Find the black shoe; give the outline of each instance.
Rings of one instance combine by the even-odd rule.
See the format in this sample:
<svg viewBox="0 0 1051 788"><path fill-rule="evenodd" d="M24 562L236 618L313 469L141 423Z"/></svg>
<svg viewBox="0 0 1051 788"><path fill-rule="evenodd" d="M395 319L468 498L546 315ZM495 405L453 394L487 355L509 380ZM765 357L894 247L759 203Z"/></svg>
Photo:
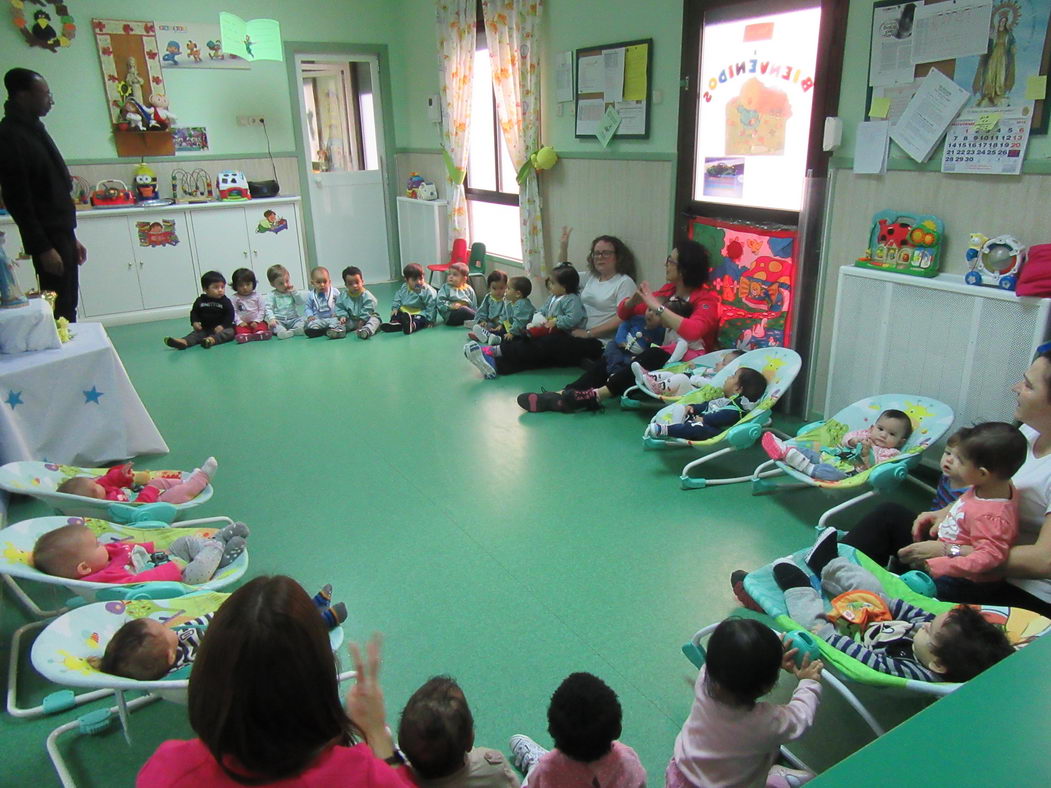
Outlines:
<svg viewBox="0 0 1051 788"><path fill-rule="evenodd" d="M794 564L790 558L781 558L774 562L772 569L773 575L776 582L780 589L785 590L798 587L811 587L810 581L808 577L799 567Z"/></svg>
<svg viewBox="0 0 1051 788"><path fill-rule="evenodd" d="M564 412L573 412L584 409L594 411L602 410L602 406L598 399L596 390L592 388L582 390L568 389L564 390L561 397Z"/></svg>
<svg viewBox="0 0 1051 788"><path fill-rule="evenodd" d="M518 395L517 402L523 410L534 413L538 412L557 411L564 411L562 393L549 391L543 391L539 393L525 393Z"/></svg>
<svg viewBox="0 0 1051 788"><path fill-rule="evenodd" d="M185 340L171 337L164 337L164 344L176 350L184 350L188 348Z"/></svg>
<svg viewBox="0 0 1051 788"><path fill-rule="evenodd" d="M385 333L393 333L402 331L402 323L392 320L390 321L384 322L379 325L378 330Z"/></svg>
<svg viewBox="0 0 1051 788"><path fill-rule="evenodd" d="M822 571L829 562L838 556L837 533L835 527L827 527L822 532L813 546L805 556L805 563L817 577L821 577Z"/></svg>

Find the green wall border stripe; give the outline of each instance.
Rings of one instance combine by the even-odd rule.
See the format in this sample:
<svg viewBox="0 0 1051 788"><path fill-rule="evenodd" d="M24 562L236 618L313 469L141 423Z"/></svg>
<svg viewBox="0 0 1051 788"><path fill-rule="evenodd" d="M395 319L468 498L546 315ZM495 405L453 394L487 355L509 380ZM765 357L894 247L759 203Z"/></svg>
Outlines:
<svg viewBox="0 0 1051 788"><path fill-rule="evenodd" d="M911 159L889 159L887 163L887 169L897 171L934 172L941 174L941 156L933 156L930 160L924 163L917 162ZM1044 175L1051 174L1051 160L1024 160L1022 166L1022 174L1035 174ZM854 158L850 157L833 157L830 161L830 167L838 169L853 169ZM959 175L968 175L968 173L944 173L948 176ZM1008 175L1002 175L998 177L1010 178L1016 176Z"/></svg>
<svg viewBox="0 0 1051 788"><path fill-rule="evenodd" d="M257 153L217 154L192 154L161 156L149 156L143 157L150 162L164 162L173 163L180 162L231 160L266 159L271 155L265 151ZM110 165L108 164L135 165L135 157L110 157L102 158L66 159L66 166ZM298 154L294 151L276 151L272 153L274 158L296 158Z"/></svg>

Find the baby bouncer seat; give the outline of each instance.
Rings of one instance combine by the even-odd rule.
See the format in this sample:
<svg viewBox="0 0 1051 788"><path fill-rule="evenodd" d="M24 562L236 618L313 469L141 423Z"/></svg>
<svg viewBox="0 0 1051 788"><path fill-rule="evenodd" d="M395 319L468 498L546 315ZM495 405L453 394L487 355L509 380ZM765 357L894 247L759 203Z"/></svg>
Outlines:
<svg viewBox="0 0 1051 788"><path fill-rule="evenodd" d="M838 445L845 434L870 427L884 410L897 409L907 414L912 422L913 431L898 455L838 481L826 481L813 478L778 460L767 460L757 466L751 477L753 494L774 491L780 487L810 487L858 492L855 496L825 511L819 519L818 527L823 528L831 516L875 495L893 490L908 477L910 469L916 466L923 451L939 440L952 425L955 413L944 403L927 397L901 394L884 394L860 400L842 409L827 421L811 423L800 428L795 437L785 442L787 446L805 447L817 450ZM795 479L794 483L780 484L769 479L783 474Z"/></svg>
<svg viewBox="0 0 1051 788"><path fill-rule="evenodd" d="M736 483L751 480L751 475L719 479L693 478L689 475L692 469L730 452L748 448L758 440L764 428L771 420L771 410L796 377L801 367L801 357L793 350L782 347L766 347L748 352L732 361L715 375L709 384L679 398L671 405L667 405L654 415L650 422L670 424L673 405L700 403L722 396L722 383L742 366L754 369L762 373L767 380L767 388L759 402L736 423L714 437L696 441L679 438L655 438L644 434L643 443L646 448L677 446L691 446L702 452L715 448L704 456L685 465L680 475L682 489L699 489L711 485Z"/></svg>

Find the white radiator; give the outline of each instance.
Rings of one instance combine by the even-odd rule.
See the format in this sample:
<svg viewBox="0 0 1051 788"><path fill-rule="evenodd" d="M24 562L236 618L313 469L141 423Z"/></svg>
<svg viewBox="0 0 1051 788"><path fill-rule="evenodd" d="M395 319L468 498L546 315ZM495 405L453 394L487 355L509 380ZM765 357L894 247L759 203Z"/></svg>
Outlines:
<svg viewBox="0 0 1051 788"><path fill-rule="evenodd" d="M846 266L840 269L826 402L826 418L854 401L880 393L916 394L936 398L952 408L956 417L953 430L978 421L1012 421L1016 398L1010 390L1031 362L1037 348L1048 336L1051 299L1019 298L1014 293L963 284L962 277L945 274L929 279ZM925 462L937 462L937 455L928 451Z"/></svg>
<svg viewBox="0 0 1051 788"><path fill-rule="evenodd" d="M443 200L428 201L399 196L397 200L398 225L400 244L400 256L402 268L409 263L417 263L424 267L426 275L426 265L448 263L451 246L448 241L447 218L447 202Z"/></svg>

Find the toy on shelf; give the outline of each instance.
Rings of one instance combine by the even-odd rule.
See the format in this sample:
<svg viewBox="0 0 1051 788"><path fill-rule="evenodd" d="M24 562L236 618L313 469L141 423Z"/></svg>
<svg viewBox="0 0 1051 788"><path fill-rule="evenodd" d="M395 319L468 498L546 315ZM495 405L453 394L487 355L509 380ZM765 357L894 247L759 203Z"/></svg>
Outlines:
<svg viewBox="0 0 1051 788"><path fill-rule="evenodd" d="M207 171L198 167L191 172L178 168L171 172L172 188L172 194L178 203L203 203L211 201L214 197L211 178Z"/></svg>
<svg viewBox="0 0 1051 788"><path fill-rule="evenodd" d="M166 95L162 93L155 93L150 96L149 104L146 108L148 113L147 122L147 128L152 129L167 130L172 126L177 118L175 114L169 110L169 101Z"/></svg>
<svg viewBox="0 0 1051 788"><path fill-rule="evenodd" d="M252 199L245 175L241 171L220 171L217 180L219 199L223 201L240 201Z"/></svg>
<svg viewBox="0 0 1051 788"><path fill-rule="evenodd" d="M965 256L971 270L965 275L965 283L973 285L994 287L1014 292L1020 271L1026 259L1026 247L1017 239L1009 235L1002 235L991 238L979 233L975 233L970 236L971 241Z"/></svg>
<svg viewBox="0 0 1051 788"><path fill-rule="evenodd" d="M406 193L405 191L406 196L413 199L417 198L419 187L425 183L424 178L417 172L411 172L407 180Z"/></svg>
<svg viewBox="0 0 1051 788"><path fill-rule="evenodd" d="M926 277L938 276L941 252L944 242L944 226L941 220L932 215L918 215L886 210L875 213L865 256L856 260L856 266Z"/></svg>
<svg viewBox="0 0 1051 788"><path fill-rule="evenodd" d="M126 98L120 113L120 119L116 126L119 131L144 131L146 128L146 119L148 112L140 103L131 98Z"/></svg>
<svg viewBox="0 0 1051 788"><path fill-rule="evenodd" d="M92 186L87 180L80 176L71 176L71 198L77 210L90 209L90 196L92 192Z"/></svg>
<svg viewBox="0 0 1051 788"><path fill-rule="evenodd" d="M93 208L117 208L135 205L135 199L123 181L117 180L103 180L98 183L91 195L90 200Z"/></svg>
<svg viewBox="0 0 1051 788"><path fill-rule="evenodd" d="M156 174L150 166L141 161L135 168L133 182L137 200L140 202L152 200L158 198L158 180Z"/></svg>

